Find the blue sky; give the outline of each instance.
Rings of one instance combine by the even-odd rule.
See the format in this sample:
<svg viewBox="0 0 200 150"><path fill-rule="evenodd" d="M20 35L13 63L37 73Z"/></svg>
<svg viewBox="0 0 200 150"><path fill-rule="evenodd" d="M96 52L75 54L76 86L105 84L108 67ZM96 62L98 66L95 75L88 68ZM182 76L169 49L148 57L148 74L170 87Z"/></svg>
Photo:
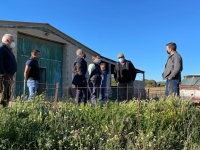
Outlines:
<svg viewBox="0 0 200 150"><path fill-rule="evenodd" d="M200 8L199 10L200 0L169 0L165 1L157 0L128 0L124 1L118 0L72 0L74 1L66 0L40 0L29 1L25 0L15 1L4 1L1 5L2 11L0 20L4 20L28 22L48 23L68 35L90 48L104 56L117 61L117 54L123 52L126 58L127 59L132 61L136 68L146 71L145 72L146 79L153 79L157 81L163 81L161 76L168 56L166 52L166 43L175 42L179 48L177 50L183 58L184 68L182 76L189 74L200 74L199 64L200 50ZM136 79L142 79L142 75L138 75Z"/></svg>

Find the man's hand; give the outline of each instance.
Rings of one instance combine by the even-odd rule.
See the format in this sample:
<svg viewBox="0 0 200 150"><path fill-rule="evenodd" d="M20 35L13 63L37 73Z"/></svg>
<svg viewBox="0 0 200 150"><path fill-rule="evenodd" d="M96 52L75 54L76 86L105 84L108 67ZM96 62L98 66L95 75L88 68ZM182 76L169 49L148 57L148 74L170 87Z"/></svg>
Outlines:
<svg viewBox="0 0 200 150"><path fill-rule="evenodd" d="M27 79L25 77L24 82L27 83Z"/></svg>

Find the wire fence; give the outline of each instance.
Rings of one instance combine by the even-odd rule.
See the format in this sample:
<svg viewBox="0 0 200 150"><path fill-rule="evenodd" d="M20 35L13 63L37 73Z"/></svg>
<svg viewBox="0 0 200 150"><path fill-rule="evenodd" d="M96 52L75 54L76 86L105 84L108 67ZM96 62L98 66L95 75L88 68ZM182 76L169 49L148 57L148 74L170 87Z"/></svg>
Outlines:
<svg viewBox="0 0 200 150"><path fill-rule="evenodd" d="M118 101L118 102L129 99L144 100L155 99L159 99L159 97L165 96L165 87L151 88L147 88L145 89L143 85L139 84L135 84L132 86L121 87L115 86L99 87L95 87L96 91L96 95L97 99L101 98L102 97L101 90L103 90L104 88L105 94L105 99L103 100L110 101ZM54 101L56 98L56 101L74 100L76 97L77 90L80 89L83 91L83 89L86 89L87 93L82 93L82 102L86 96L89 103L92 93L94 93L93 89L88 85L87 87L79 87L69 86L63 87L65 86L60 86L59 83L54 84L44 83L38 83L38 89L36 95L43 95L43 99L46 101ZM13 101L17 98L19 98L23 101L27 100L28 98L29 93L29 89L24 81L17 81L11 80L13 81L6 82L11 85L9 85L8 92L11 96L9 101ZM189 87L185 87L184 89L180 87L180 96L189 98L188 97L194 100L199 97L200 97L200 92L198 89ZM125 98L122 98L122 88L125 92ZM1 86L1 94L3 90ZM4 82L0 81L1 83L5 82L5 80L2 81Z"/></svg>

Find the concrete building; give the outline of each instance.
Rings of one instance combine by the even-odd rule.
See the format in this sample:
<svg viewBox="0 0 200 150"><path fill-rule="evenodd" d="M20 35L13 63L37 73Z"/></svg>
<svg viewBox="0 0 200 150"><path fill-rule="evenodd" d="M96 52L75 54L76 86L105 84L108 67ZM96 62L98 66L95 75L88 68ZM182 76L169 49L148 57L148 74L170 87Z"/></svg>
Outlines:
<svg viewBox="0 0 200 150"><path fill-rule="evenodd" d="M13 50L17 60L18 66L18 70L14 80L16 81L14 86L15 92L15 96L21 95L23 91L23 82L24 78L23 73L25 66L25 62L30 56L31 50L36 49L40 49L40 58L39 62L41 73L41 77L40 93L47 88L48 92L48 95L54 95L55 88L55 84L59 81L59 96L66 94L66 87L71 87L72 75L72 70L73 62L76 57L76 50L79 48L83 49L86 53L86 59L88 63L92 63L91 58L92 54L97 53L86 46L79 42L62 32L48 24L27 22L0 21L0 38L6 33L13 34L14 38L17 45ZM110 85L111 75L113 74L114 66L116 62L106 57L102 56L102 61L107 64L108 78L108 85ZM142 73L144 79L144 71L137 69L137 73Z"/></svg>

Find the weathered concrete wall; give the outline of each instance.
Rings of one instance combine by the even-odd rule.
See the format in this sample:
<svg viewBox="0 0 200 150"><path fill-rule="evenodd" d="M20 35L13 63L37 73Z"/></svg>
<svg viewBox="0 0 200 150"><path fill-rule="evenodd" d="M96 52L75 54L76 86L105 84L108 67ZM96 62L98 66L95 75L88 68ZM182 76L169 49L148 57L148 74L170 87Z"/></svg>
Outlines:
<svg viewBox="0 0 200 150"><path fill-rule="evenodd" d="M72 80L72 69L73 63L76 57L76 50L79 48L83 49L85 51L86 55L86 60L88 65L93 62L92 61L91 56L92 58L92 52L90 53L88 53L90 50L83 47L77 46L56 35L54 34L48 33L50 34L45 35L45 32L40 30L27 28L28 29L24 28L1 28L0 26L0 39L4 34L8 33L13 35L16 45L17 43L17 39L18 33L22 34L26 34L32 36L60 43L64 44L63 45L63 67L62 80L62 84L63 94L65 93L67 85L69 87L70 87L73 85L71 84ZM17 57L17 45L13 50L15 57ZM111 75L108 75L108 80L107 78L108 84L106 84L110 86L110 79ZM14 80L16 79L15 77ZM15 88L15 85L14 86Z"/></svg>

